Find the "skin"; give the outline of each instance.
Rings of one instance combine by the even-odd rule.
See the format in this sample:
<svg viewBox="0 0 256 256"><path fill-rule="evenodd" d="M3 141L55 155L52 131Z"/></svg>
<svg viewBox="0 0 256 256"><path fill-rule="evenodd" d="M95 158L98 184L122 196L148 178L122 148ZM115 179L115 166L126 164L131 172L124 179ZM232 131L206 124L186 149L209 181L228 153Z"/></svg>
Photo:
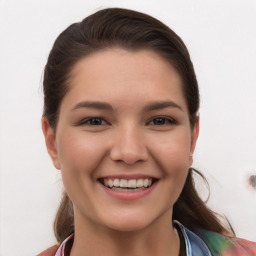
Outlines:
<svg viewBox="0 0 256 256"><path fill-rule="evenodd" d="M90 255L179 255L179 238L171 223L172 215L172 208L182 190L190 167L192 163L192 157L199 131L198 121L192 130L190 126L187 105L182 91L181 78L170 63L152 51L144 50L133 52L118 48L114 48L95 53L80 60L74 67L71 73L70 89L63 99L60 108L60 113L56 132L50 127L46 118L42 118L42 125L48 151L56 168L62 172L63 181L66 191L73 203L75 220L75 237L70 256ZM113 197L106 193L99 179L109 176L121 177L130 177L134 175L142 175L157 178L157 182L151 193L144 197L134 200L121 200ZM109 104L111 108L103 106L99 109L95 104L87 104L95 101ZM156 110L156 103L172 102L171 106L158 106Z"/></svg>

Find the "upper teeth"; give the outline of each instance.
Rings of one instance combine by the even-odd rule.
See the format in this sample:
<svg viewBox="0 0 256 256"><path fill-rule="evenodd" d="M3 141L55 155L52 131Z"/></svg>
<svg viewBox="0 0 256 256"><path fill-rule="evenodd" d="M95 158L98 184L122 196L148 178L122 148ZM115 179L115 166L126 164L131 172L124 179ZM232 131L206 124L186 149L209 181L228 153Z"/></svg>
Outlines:
<svg viewBox="0 0 256 256"><path fill-rule="evenodd" d="M138 179L120 179L114 178L116 179L104 179L104 185L110 187L114 187L129 188L146 187L147 187L151 186L152 182L152 178Z"/></svg>

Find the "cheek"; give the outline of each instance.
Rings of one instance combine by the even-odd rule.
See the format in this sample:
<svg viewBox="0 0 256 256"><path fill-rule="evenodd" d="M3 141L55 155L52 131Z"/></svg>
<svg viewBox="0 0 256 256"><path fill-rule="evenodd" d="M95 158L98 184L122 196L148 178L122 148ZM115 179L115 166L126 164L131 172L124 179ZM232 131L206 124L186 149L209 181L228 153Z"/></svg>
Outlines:
<svg viewBox="0 0 256 256"><path fill-rule="evenodd" d="M190 165L189 166L190 160L190 152L191 138L190 133L185 130L187 129L180 128L175 132L167 134L163 134L162 136L158 136L156 141L152 142L153 146L151 150L155 152L151 155L154 155L157 162L162 164L165 170L171 170L175 173L175 170L180 171L183 169L187 169Z"/></svg>
<svg viewBox="0 0 256 256"><path fill-rule="evenodd" d="M97 168L100 163L105 155L106 150L103 147L102 141L98 140L93 136L86 136L86 134L82 132L70 132L67 128L63 134L59 133L60 138L56 141L60 142L57 144L59 161L61 166L62 180L66 191L72 202L76 205L80 205L81 202L83 202L85 208L88 209L92 208L90 198L92 198L95 191L94 183L91 181L95 181L95 176L97 173Z"/></svg>
<svg viewBox="0 0 256 256"><path fill-rule="evenodd" d="M184 132L181 128L180 130L163 138L158 137L158 143L155 142L154 153L152 154L155 158L154 160L158 167L160 167L162 175L160 181L165 194L168 195L165 199L164 197L160 200L167 200L166 204L172 206L178 198L183 188L188 172L190 165L190 145L191 141L190 137L190 133Z"/></svg>
<svg viewBox="0 0 256 256"><path fill-rule="evenodd" d="M70 132L66 131L65 136L61 136L58 146L58 155L61 167L63 174L81 175L85 173L89 175L95 174L93 172L97 167L100 162L100 160L105 154L103 146L102 141L93 136L86 136L86 134L82 132Z"/></svg>

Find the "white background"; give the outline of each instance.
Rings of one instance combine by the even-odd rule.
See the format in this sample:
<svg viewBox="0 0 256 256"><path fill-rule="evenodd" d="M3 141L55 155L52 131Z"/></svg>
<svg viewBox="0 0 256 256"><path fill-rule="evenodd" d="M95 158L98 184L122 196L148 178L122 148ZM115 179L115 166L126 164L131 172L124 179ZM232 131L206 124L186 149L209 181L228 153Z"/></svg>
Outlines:
<svg viewBox="0 0 256 256"><path fill-rule="evenodd" d="M0 256L22 256L35 255L55 242L52 227L52 222L59 200L62 186L59 171L54 169L46 152L40 125L42 107L41 76L48 54L57 35L70 24L80 20L100 8L107 7L125 7L148 13L163 21L181 36L190 51L197 75L201 92L201 132L195 154L195 166L205 174L211 186L211 197L209 204L214 210L227 215L238 236L256 241L256 190L250 188L247 181L249 174L256 174L256 6L256 0L218 0L214 1L198 0L155 1L147 0L100 1L78 0L69 1L65 0L32 0L28 1L0 0L0 167L1 173L0 196Z"/></svg>

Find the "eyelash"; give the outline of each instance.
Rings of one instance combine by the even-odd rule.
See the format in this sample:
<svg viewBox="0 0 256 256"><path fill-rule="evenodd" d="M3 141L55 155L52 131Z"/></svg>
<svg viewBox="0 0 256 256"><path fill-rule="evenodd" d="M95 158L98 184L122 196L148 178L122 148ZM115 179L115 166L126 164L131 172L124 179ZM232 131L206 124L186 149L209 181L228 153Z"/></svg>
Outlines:
<svg viewBox="0 0 256 256"><path fill-rule="evenodd" d="M150 125L162 126L167 125L174 125L178 123L172 118L167 117L163 117L159 116L152 119L148 122L145 124ZM78 126L85 125L94 126L98 126L110 124L109 123L101 117L89 117L91 118L87 118L78 123ZM156 124L156 120L157 121L163 122L159 124ZM97 121L98 123L99 124L92 123L92 121Z"/></svg>
<svg viewBox="0 0 256 256"><path fill-rule="evenodd" d="M78 123L78 126L84 125L95 126L101 126L102 124L103 121L105 123L102 125L105 125L109 123L103 119L105 118L99 117L91 117L89 118L83 119L82 121ZM100 124L94 124L90 123L90 122L94 121L92 120L97 121L95 120L100 121Z"/></svg>
<svg viewBox="0 0 256 256"><path fill-rule="evenodd" d="M153 126L154 125L160 126L167 125L174 125L178 123L172 118L168 117L164 117L158 116L160 117L156 117L152 119L151 120L151 121L146 124L149 124L153 122ZM154 121L156 121L156 120L160 121L161 120L165 122L160 124L155 124Z"/></svg>

